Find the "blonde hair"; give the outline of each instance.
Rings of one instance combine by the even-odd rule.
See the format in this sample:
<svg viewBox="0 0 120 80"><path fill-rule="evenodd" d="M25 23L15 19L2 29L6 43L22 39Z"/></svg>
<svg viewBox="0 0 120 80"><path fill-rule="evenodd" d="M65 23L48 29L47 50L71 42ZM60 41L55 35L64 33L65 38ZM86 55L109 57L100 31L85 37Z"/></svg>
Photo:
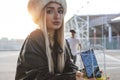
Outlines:
<svg viewBox="0 0 120 80"><path fill-rule="evenodd" d="M49 46L50 43L49 42L47 30L46 25L46 17L45 8L44 8L48 3L52 2L56 2L60 4L63 8L64 10L64 15L66 12L66 1L64 0L29 0L28 6L28 10L31 15L32 15L33 19L34 22L39 25L41 30L43 31L45 37L46 49L46 53L48 58L49 72L55 73L54 72L54 67L53 60L51 54L51 50ZM56 36L58 36L57 39L58 43L59 43L63 50L64 51L64 18L63 21L61 28L60 26L60 29L57 30L58 35ZM58 54L58 68L59 72L62 72L65 64L64 61L65 63L64 58L64 52L62 54Z"/></svg>

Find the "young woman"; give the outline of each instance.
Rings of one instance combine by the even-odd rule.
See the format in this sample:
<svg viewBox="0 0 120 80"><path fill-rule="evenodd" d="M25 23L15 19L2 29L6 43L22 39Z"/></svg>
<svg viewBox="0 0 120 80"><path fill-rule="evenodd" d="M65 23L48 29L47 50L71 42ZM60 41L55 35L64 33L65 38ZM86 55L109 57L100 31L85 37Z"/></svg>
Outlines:
<svg viewBox="0 0 120 80"><path fill-rule="evenodd" d="M82 80L82 73L78 71L77 72L77 67L74 65L69 56L67 49L65 48L64 35L64 18L66 11L66 1L64 0L29 0L28 5L28 10L31 15L32 15L33 19L34 22L38 25L38 29L37 29L30 33L30 35L26 38L24 43L21 49L17 64L17 66L15 80L73 80L77 79L78 80ZM74 73L76 74L73 74Z"/></svg>

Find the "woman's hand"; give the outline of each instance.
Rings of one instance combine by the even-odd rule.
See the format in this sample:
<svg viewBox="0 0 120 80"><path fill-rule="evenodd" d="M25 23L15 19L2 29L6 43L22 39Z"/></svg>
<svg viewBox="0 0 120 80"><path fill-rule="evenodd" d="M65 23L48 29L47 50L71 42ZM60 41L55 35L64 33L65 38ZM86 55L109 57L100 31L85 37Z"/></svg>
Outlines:
<svg viewBox="0 0 120 80"><path fill-rule="evenodd" d="M83 77L83 73L79 71L77 71L76 74L76 80L84 80Z"/></svg>

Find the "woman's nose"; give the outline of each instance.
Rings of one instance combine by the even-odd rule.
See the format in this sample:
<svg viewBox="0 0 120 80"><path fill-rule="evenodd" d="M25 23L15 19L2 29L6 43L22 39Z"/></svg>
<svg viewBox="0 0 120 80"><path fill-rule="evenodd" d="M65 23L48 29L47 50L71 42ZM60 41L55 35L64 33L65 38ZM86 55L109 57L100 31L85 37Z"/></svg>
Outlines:
<svg viewBox="0 0 120 80"><path fill-rule="evenodd" d="M54 18L56 19L60 18L60 13L59 15L58 11L55 11Z"/></svg>

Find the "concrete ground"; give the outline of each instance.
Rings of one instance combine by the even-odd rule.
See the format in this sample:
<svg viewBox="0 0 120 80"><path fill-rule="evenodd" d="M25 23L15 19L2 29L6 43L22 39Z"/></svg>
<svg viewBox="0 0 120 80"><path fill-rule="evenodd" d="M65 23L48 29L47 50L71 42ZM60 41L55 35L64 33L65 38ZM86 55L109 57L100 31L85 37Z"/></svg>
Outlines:
<svg viewBox="0 0 120 80"><path fill-rule="evenodd" d="M17 59L19 52L20 51L0 51L0 80L15 80L15 74ZM106 71L108 76L110 76L110 80L120 80L120 75L119 77L120 71L120 50L114 51L116 50L112 51L114 50L108 50L110 51L105 51L106 66ZM97 61L101 64L105 61L103 60L104 58L103 54L100 55L96 57L98 57L100 61ZM78 59L76 64L78 65L82 65L80 64L79 63L79 59ZM100 65L101 69L102 67L104 72L104 67L103 65L102 65Z"/></svg>

